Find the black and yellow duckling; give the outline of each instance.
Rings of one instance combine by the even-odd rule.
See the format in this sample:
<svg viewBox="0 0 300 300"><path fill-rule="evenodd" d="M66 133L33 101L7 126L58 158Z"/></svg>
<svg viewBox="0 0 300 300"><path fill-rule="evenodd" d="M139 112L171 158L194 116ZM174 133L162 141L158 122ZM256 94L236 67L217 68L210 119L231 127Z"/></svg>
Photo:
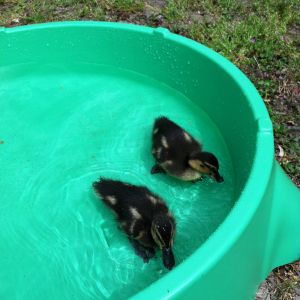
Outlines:
<svg viewBox="0 0 300 300"><path fill-rule="evenodd" d="M223 178L219 173L219 164L217 158L211 153L202 151L202 147L188 132L166 117L158 117L154 123L152 137L152 153L156 161L156 162L151 171L152 174L159 173L166 173L172 176L185 181L191 181L195 182L202 179L203 174L214 178L218 182L224 182Z"/></svg>
<svg viewBox="0 0 300 300"><path fill-rule="evenodd" d="M100 178L99 182L94 182L93 187L95 191L102 199L105 204L116 213L118 222L128 237L135 250L136 254L143 258L144 262L148 262L155 254L155 248L158 246L162 251L163 264L167 269L171 270L175 264L175 261L172 249L176 226L175 221L167 206L161 198L149 191L146 187L133 185L117 181Z"/></svg>

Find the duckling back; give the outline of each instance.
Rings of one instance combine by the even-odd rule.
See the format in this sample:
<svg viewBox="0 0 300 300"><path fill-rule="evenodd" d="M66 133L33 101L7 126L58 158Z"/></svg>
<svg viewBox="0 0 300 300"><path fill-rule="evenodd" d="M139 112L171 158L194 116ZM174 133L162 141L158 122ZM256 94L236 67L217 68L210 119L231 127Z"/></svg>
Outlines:
<svg viewBox="0 0 300 300"><path fill-rule="evenodd" d="M152 152L155 159L158 164L164 168L169 174L180 177L181 175L189 169L188 162L189 157L192 153L201 151L201 146L189 133L172 121L165 117L160 117L155 120L153 128L152 143Z"/></svg>
<svg viewBox="0 0 300 300"><path fill-rule="evenodd" d="M94 183L93 187L95 191L101 198L106 205L116 212L118 217L119 221L133 219L131 218L139 219L143 219L143 221L151 223L153 216L157 213L167 213L168 209L164 202L156 195L149 191L146 187L133 185L119 181L101 178L100 181Z"/></svg>

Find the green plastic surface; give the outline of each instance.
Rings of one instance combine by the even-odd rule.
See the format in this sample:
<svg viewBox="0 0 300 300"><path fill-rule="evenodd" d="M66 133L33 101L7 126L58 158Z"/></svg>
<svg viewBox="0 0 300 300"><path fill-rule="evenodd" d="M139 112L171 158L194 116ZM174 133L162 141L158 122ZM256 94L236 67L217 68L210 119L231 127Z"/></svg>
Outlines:
<svg viewBox="0 0 300 300"><path fill-rule="evenodd" d="M300 257L300 205L299 192L274 161L272 126L263 102L251 83L236 67L214 52L192 41L170 33L165 28L154 29L125 24L90 22L65 22L21 27L10 29L0 28L0 141L0 187L1 191L0 248L0 299L124 299L131 296L136 299L252 299L259 283L273 267ZM170 273L163 269L160 254L147 265L135 255L125 236L117 228L113 216L94 194L90 186L100 175L146 185L165 199L178 222L174 251L177 265ZM204 149L215 153L220 161L220 172L226 181L221 185L207 179L197 184L186 183L161 175L149 175L153 160L151 153L151 130L154 118L160 115L166 115L185 128L204 144Z"/></svg>

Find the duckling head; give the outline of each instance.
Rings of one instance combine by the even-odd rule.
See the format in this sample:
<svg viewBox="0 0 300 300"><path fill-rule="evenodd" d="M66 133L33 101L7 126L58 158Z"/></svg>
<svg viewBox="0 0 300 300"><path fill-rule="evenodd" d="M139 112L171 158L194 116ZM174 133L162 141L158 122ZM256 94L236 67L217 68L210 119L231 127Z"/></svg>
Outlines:
<svg viewBox="0 0 300 300"><path fill-rule="evenodd" d="M219 174L219 164L217 159L212 153L206 152L200 152L200 151L192 154L189 158L188 162L191 168L201 173L209 176L215 179L216 181L220 183L224 181L223 177Z"/></svg>
<svg viewBox="0 0 300 300"><path fill-rule="evenodd" d="M166 214L160 214L155 216L152 222L151 229L151 233L153 238L155 242L162 251L163 264L167 269L171 270L175 265L175 261L172 249L173 243L173 238L175 234L175 223L173 219L170 215Z"/></svg>

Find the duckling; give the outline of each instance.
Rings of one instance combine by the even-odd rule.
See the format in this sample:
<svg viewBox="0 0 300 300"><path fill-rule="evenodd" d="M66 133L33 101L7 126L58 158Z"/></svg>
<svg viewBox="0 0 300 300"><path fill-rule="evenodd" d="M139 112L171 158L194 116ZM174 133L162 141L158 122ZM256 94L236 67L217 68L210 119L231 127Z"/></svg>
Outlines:
<svg viewBox="0 0 300 300"><path fill-rule="evenodd" d="M207 175L213 178L218 182L222 182L224 181L223 177L219 174L219 164L217 158L211 153L202 151L202 147L188 132L166 117L160 117L155 120L152 135L152 153L156 163L151 170L151 174L161 173L165 173L182 180L195 182L202 179L202 175Z"/></svg>
<svg viewBox="0 0 300 300"><path fill-rule="evenodd" d="M176 229L176 223L165 202L157 195L153 194L150 190L143 186L137 186L122 182L113 180L100 178L98 182L93 182L93 187L97 195L101 197L104 203L115 212L121 229L126 233L136 253L147 263L155 254L155 248L158 246L162 251L163 264L167 269L171 270L175 264L175 261L172 249L173 245L173 241Z"/></svg>

